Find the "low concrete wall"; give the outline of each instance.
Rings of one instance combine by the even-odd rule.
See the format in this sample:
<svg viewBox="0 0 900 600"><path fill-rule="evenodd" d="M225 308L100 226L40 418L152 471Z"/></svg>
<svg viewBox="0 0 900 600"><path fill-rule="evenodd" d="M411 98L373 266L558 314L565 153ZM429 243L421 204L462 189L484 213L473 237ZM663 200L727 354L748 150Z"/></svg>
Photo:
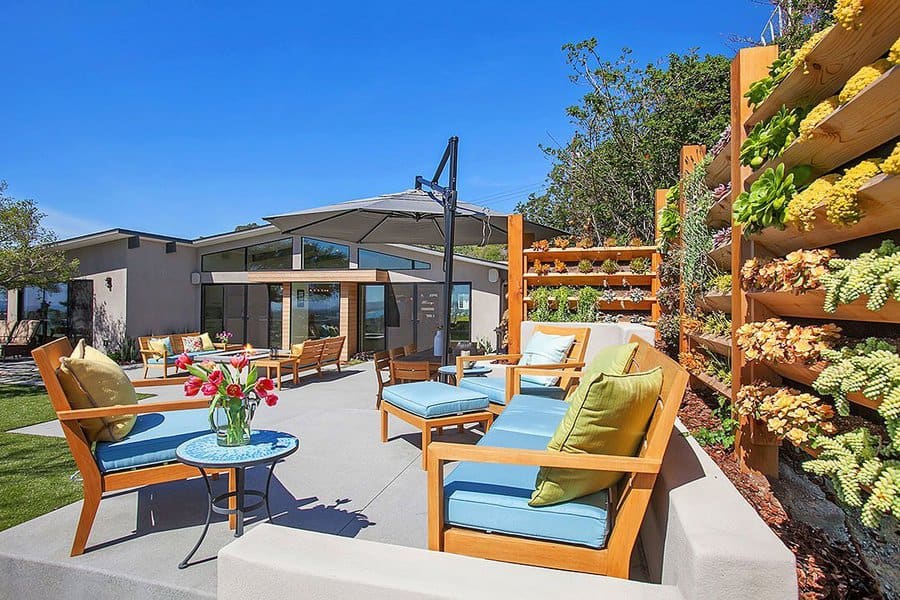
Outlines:
<svg viewBox="0 0 900 600"><path fill-rule="evenodd" d="M247 597L292 598L302 589L306 598L364 598L371 599L440 598L493 599L500 598L544 598L562 595L585 598L710 600L715 599L795 599L798 594L794 557L741 496L717 466L693 439L684 437L680 422L670 444L641 533L641 542L652 584L507 564L410 548L312 533L262 524L219 552L218 587L220 600L242 599Z"/></svg>
<svg viewBox="0 0 900 600"><path fill-rule="evenodd" d="M521 326L521 346L523 350L532 336L536 326L541 325L565 327L588 327L591 331L585 356L585 362L588 363L599 350L607 346L626 343L634 333L653 345L655 339L655 330L645 325L626 323L615 324L609 323L541 323L530 321L522 321Z"/></svg>

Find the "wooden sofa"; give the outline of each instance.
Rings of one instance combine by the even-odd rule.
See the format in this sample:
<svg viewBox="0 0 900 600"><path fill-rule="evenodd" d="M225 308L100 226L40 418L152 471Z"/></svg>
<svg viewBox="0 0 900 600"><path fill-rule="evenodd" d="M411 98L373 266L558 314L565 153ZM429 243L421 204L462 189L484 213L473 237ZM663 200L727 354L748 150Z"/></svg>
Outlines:
<svg viewBox="0 0 900 600"><path fill-rule="evenodd" d="M296 362L296 372L315 370L321 378L323 367L332 364L336 365L338 371L340 371L340 358L345 340L345 336L327 338L309 339L300 344L296 344L291 347L291 352Z"/></svg>
<svg viewBox="0 0 900 600"><path fill-rule="evenodd" d="M662 366L663 386L644 441L637 457L563 453L546 450L546 445L569 406L564 403L543 397L516 395L477 445L433 443L428 446L428 539L429 549L503 561L627 578L632 553L688 381L688 374L680 365L635 335L630 339L639 345L629 372L639 372ZM621 472L627 473L615 488L549 507L528 507L528 503L539 466ZM464 461L444 478L444 464L449 461ZM552 370L529 367L519 372L542 375Z"/></svg>
<svg viewBox="0 0 900 600"><path fill-rule="evenodd" d="M521 378L524 369L536 367L552 369L571 369L583 366L583 362L591 332L589 328L537 324L535 331L549 335L563 336L574 335L575 340L563 362L559 364L527 365L510 364L502 368L506 373L484 377L464 377L464 364L474 359L470 356L460 356L456 358L456 381L458 386L485 394L490 400L489 410L496 414L500 414L513 396L514 385L522 385ZM545 396L559 400L564 399L578 381L569 374L573 371L565 370L554 374L561 375L557 385L544 385L525 383L525 393ZM514 363L520 360L524 354L485 355L476 357L480 361L488 360Z"/></svg>
<svg viewBox="0 0 900 600"><path fill-rule="evenodd" d="M71 551L72 556L83 554L103 493L201 476L199 470L176 461L174 453L177 445L183 441L209 432L208 411L209 399L188 399L84 409L73 409L57 376L60 358L71 354L73 348L67 338L61 338L33 350L32 354L82 479L84 499ZM131 433L119 442L97 442L93 444L88 440L79 422L86 419L135 413L138 417ZM173 378L164 382L157 380L133 380L135 387L183 384L186 378ZM229 491L234 491L235 479L229 476ZM225 473L229 471L212 469L208 473Z"/></svg>
<svg viewBox="0 0 900 600"><path fill-rule="evenodd" d="M164 380L168 377L169 368L177 372L175 361L180 354L184 353L184 343L183 338L199 336L201 332L191 332L189 333L179 333L161 334L149 336L142 336L138 338L139 348L144 368L143 377L146 378L150 368L162 368ZM150 339L170 338L172 349L172 354L166 353L161 354L150 347ZM218 347L214 350L201 351L188 353L192 358L215 352L220 352L225 349L240 349L241 345L232 345L234 346Z"/></svg>

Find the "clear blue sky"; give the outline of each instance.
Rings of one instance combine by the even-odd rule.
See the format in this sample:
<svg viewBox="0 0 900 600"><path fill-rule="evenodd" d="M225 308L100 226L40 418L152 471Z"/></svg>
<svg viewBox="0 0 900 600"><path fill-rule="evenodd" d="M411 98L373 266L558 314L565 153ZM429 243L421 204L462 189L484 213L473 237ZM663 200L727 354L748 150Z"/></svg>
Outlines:
<svg viewBox="0 0 900 600"><path fill-rule="evenodd" d="M609 59L628 45L642 63L696 46L703 52L731 54L727 34L758 35L770 11L750 0L491 2L446 3L268 2L6 2L0 48L4 61L0 114L3 122L0 178L9 181L9 195L36 199L62 238L116 226L189 237L225 231L263 216L410 188L416 174L430 175L450 134L461 137L460 197L504 210L541 185L548 166L537 145L570 135L564 108L578 99L581 90L569 82L561 44L595 35Z"/></svg>

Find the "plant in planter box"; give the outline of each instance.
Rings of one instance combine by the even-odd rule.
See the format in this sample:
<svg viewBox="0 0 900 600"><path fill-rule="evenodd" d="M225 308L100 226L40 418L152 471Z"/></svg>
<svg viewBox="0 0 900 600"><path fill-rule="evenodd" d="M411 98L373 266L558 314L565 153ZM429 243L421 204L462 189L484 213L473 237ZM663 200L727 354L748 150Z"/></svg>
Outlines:
<svg viewBox="0 0 900 600"><path fill-rule="evenodd" d="M563 249L567 248L570 244L570 239L564 236L560 236L553 239L553 243L554 247L558 248Z"/></svg>
<svg viewBox="0 0 900 600"><path fill-rule="evenodd" d="M747 235L756 233L768 227L784 228L786 206L797 192L807 181L812 171L808 165L800 165L787 172L783 163L774 168L766 169L758 179L753 182L749 190L739 195L734 203L733 209L735 222L741 223Z"/></svg>
<svg viewBox="0 0 900 600"><path fill-rule="evenodd" d="M556 304L556 306L553 317L553 321L563 322L568 321L571 314L569 307L569 298L572 294L572 290L567 286L561 286L554 289L551 293L552 297Z"/></svg>
<svg viewBox="0 0 900 600"><path fill-rule="evenodd" d="M569 272L565 262L558 259L554 259L554 271L559 274L563 274Z"/></svg>
<svg viewBox="0 0 900 600"><path fill-rule="evenodd" d="M610 274L616 274L619 270L619 266L617 262L611 259L607 259L602 262L600 269L603 273Z"/></svg>
<svg viewBox="0 0 900 600"><path fill-rule="evenodd" d="M632 236L628 243L632 246L643 246L643 242L642 238L636 236Z"/></svg>
<svg viewBox="0 0 900 600"><path fill-rule="evenodd" d="M659 226L660 232L664 238L671 240L677 237L680 229L681 219L677 206L668 203L660 212L659 217Z"/></svg>
<svg viewBox="0 0 900 600"><path fill-rule="evenodd" d="M550 245L548 240L544 239L545 240L540 240L532 242L531 248L536 251L543 252L549 250Z"/></svg>
<svg viewBox="0 0 900 600"><path fill-rule="evenodd" d="M708 282L708 288L710 292L721 294L730 294L732 290L732 278L731 274L722 274L714 277Z"/></svg>
<svg viewBox="0 0 900 600"><path fill-rule="evenodd" d="M615 290L605 284L600 294L600 298L602 302L609 303L614 302L618 300Z"/></svg>
<svg viewBox="0 0 900 600"><path fill-rule="evenodd" d="M618 238L614 236L609 236L604 239L604 244L602 245L609 247L614 247L618 245Z"/></svg>
<svg viewBox="0 0 900 600"><path fill-rule="evenodd" d="M643 288L635 287L631 287L627 293L627 298L632 302L637 304L642 302L645 300L647 292Z"/></svg>
<svg viewBox="0 0 900 600"><path fill-rule="evenodd" d="M630 261L629 266L631 272L638 275L645 274L649 272L650 266L649 260L645 257L636 257Z"/></svg>
<svg viewBox="0 0 900 600"><path fill-rule="evenodd" d="M833 409L816 397L790 388L772 386L762 380L750 385L745 385L738 391L735 402L735 408L740 415L763 422L768 430L779 439L785 439L797 446L807 442L810 438L825 433L832 433L836 430L830 421L834 414Z"/></svg>
<svg viewBox="0 0 900 600"><path fill-rule="evenodd" d="M589 237L581 237L576 243L576 247L583 249L588 249L594 247L595 244L593 239Z"/></svg>
<svg viewBox="0 0 900 600"><path fill-rule="evenodd" d="M741 164L756 169L763 165L767 160L780 156L783 152L797 137L801 121L806 115L807 109L800 107L796 107L792 109L782 106L780 110L767 120L759 122L754 126L741 147L739 156Z"/></svg>
<svg viewBox="0 0 900 600"><path fill-rule="evenodd" d="M538 287L529 292L532 303L532 308L528 316L529 319L536 322L549 322L552 318L552 312L550 306L550 298L551 296L550 289L546 287Z"/></svg>
<svg viewBox="0 0 900 600"><path fill-rule="evenodd" d="M594 322L597 318L597 305L600 295L599 291L595 287L586 286L579 289L577 295L577 300L576 321L581 322Z"/></svg>
<svg viewBox="0 0 900 600"><path fill-rule="evenodd" d="M536 274L541 276L546 275L549 273L551 266L547 263L543 263L539 260L535 258L533 265L533 269Z"/></svg>
<svg viewBox="0 0 900 600"><path fill-rule="evenodd" d="M865 307L871 311L879 311L890 298L900 302L900 247L893 240L887 239L878 248L862 254L855 259L833 259L828 262L828 271L819 278L825 291L824 311L833 313L839 304L849 304L864 296L869 297Z"/></svg>
<svg viewBox="0 0 900 600"><path fill-rule="evenodd" d="M588 274L593 272L593 262L587 259L581 259L578 264L578 271L583 274Z"/></svg>
<svg viewBox="0 0 900 600"><path fill-rule="evenodd" d="M841 328L833 324L803 326L790 324L778 318L771 318L765 321L745 323L736 331L737 346L743 350L748 361L765 360L778 363L814 363L821 359L824 352L830 349L840 338Z"/></svg>

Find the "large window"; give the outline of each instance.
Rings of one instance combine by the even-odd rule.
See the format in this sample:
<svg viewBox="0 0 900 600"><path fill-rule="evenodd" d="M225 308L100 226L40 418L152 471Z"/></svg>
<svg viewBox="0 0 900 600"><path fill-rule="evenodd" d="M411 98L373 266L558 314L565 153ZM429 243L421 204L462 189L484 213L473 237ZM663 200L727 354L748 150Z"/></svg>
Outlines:
<svg viewBox="0 0 900 600"><path fill-rule="evenodd" d="M7 320L8 306L8 291L4 288L0 287L0 320Z"/></svg>
<svg viewBox="0 0 900 600"><path fill-rule="evenodd" d="M424 270L431 269L431 264L427 262L421 261L360 248L358 252L358 265L360 269L403 270Z"/></svg>
<svg viewBox="0 0 900 600"><path fill-rule="evenodd" d="M316 339L340 335L340 284L314 283L292 283L291 288L291 344L301 343L307 339Z"/></svg>
<svg viewBox="0 0 900 600"><path fill-rule="evenodd" d="M203 255L201 259L201 270L205 272L237 272L246 270L246 254L245 247Z"/></svg>
<svg viewBox="0 0 900 600"><path fill-rule="evenodd" d="M450 341L471 341L471 284L454 284L452 288L450 310L451 320L450 331L451 329Z"/></svg>
<svg viewBox="0 0 900 600"><path fill-rule="evenodd" d="M303 269L307 270L318 269L349 269L349 246L324 241L311 238L303 238L302 243L303 265Z"/></svg>
<svg viewBox="0 0 900 600"><path fill-rule="evenodd" d="M29 286L23 289L20 296L19 319L32 319L42 321L42 335L48 337L57 337L66 336L68 329L68 286L64 282L46 289Z"/></svg>
<svg viewBox="0 0 900 600"><path fill-rule="evenodd" d="M285 239L253 245L247 248L247 271L273 270L290 270L292 267L292 238Z"/></svg>
<svg viewBox="0 0 900 600"><path fill-rule="evenodd" d="M282 341L282 319L281 300L282 288L280 284L263 285L259 284L209 284L202 287L201 311L202 329L214 337L218 332L225 331L232 333L231 343L247 343L260 348L280 348Z"/></svg>

